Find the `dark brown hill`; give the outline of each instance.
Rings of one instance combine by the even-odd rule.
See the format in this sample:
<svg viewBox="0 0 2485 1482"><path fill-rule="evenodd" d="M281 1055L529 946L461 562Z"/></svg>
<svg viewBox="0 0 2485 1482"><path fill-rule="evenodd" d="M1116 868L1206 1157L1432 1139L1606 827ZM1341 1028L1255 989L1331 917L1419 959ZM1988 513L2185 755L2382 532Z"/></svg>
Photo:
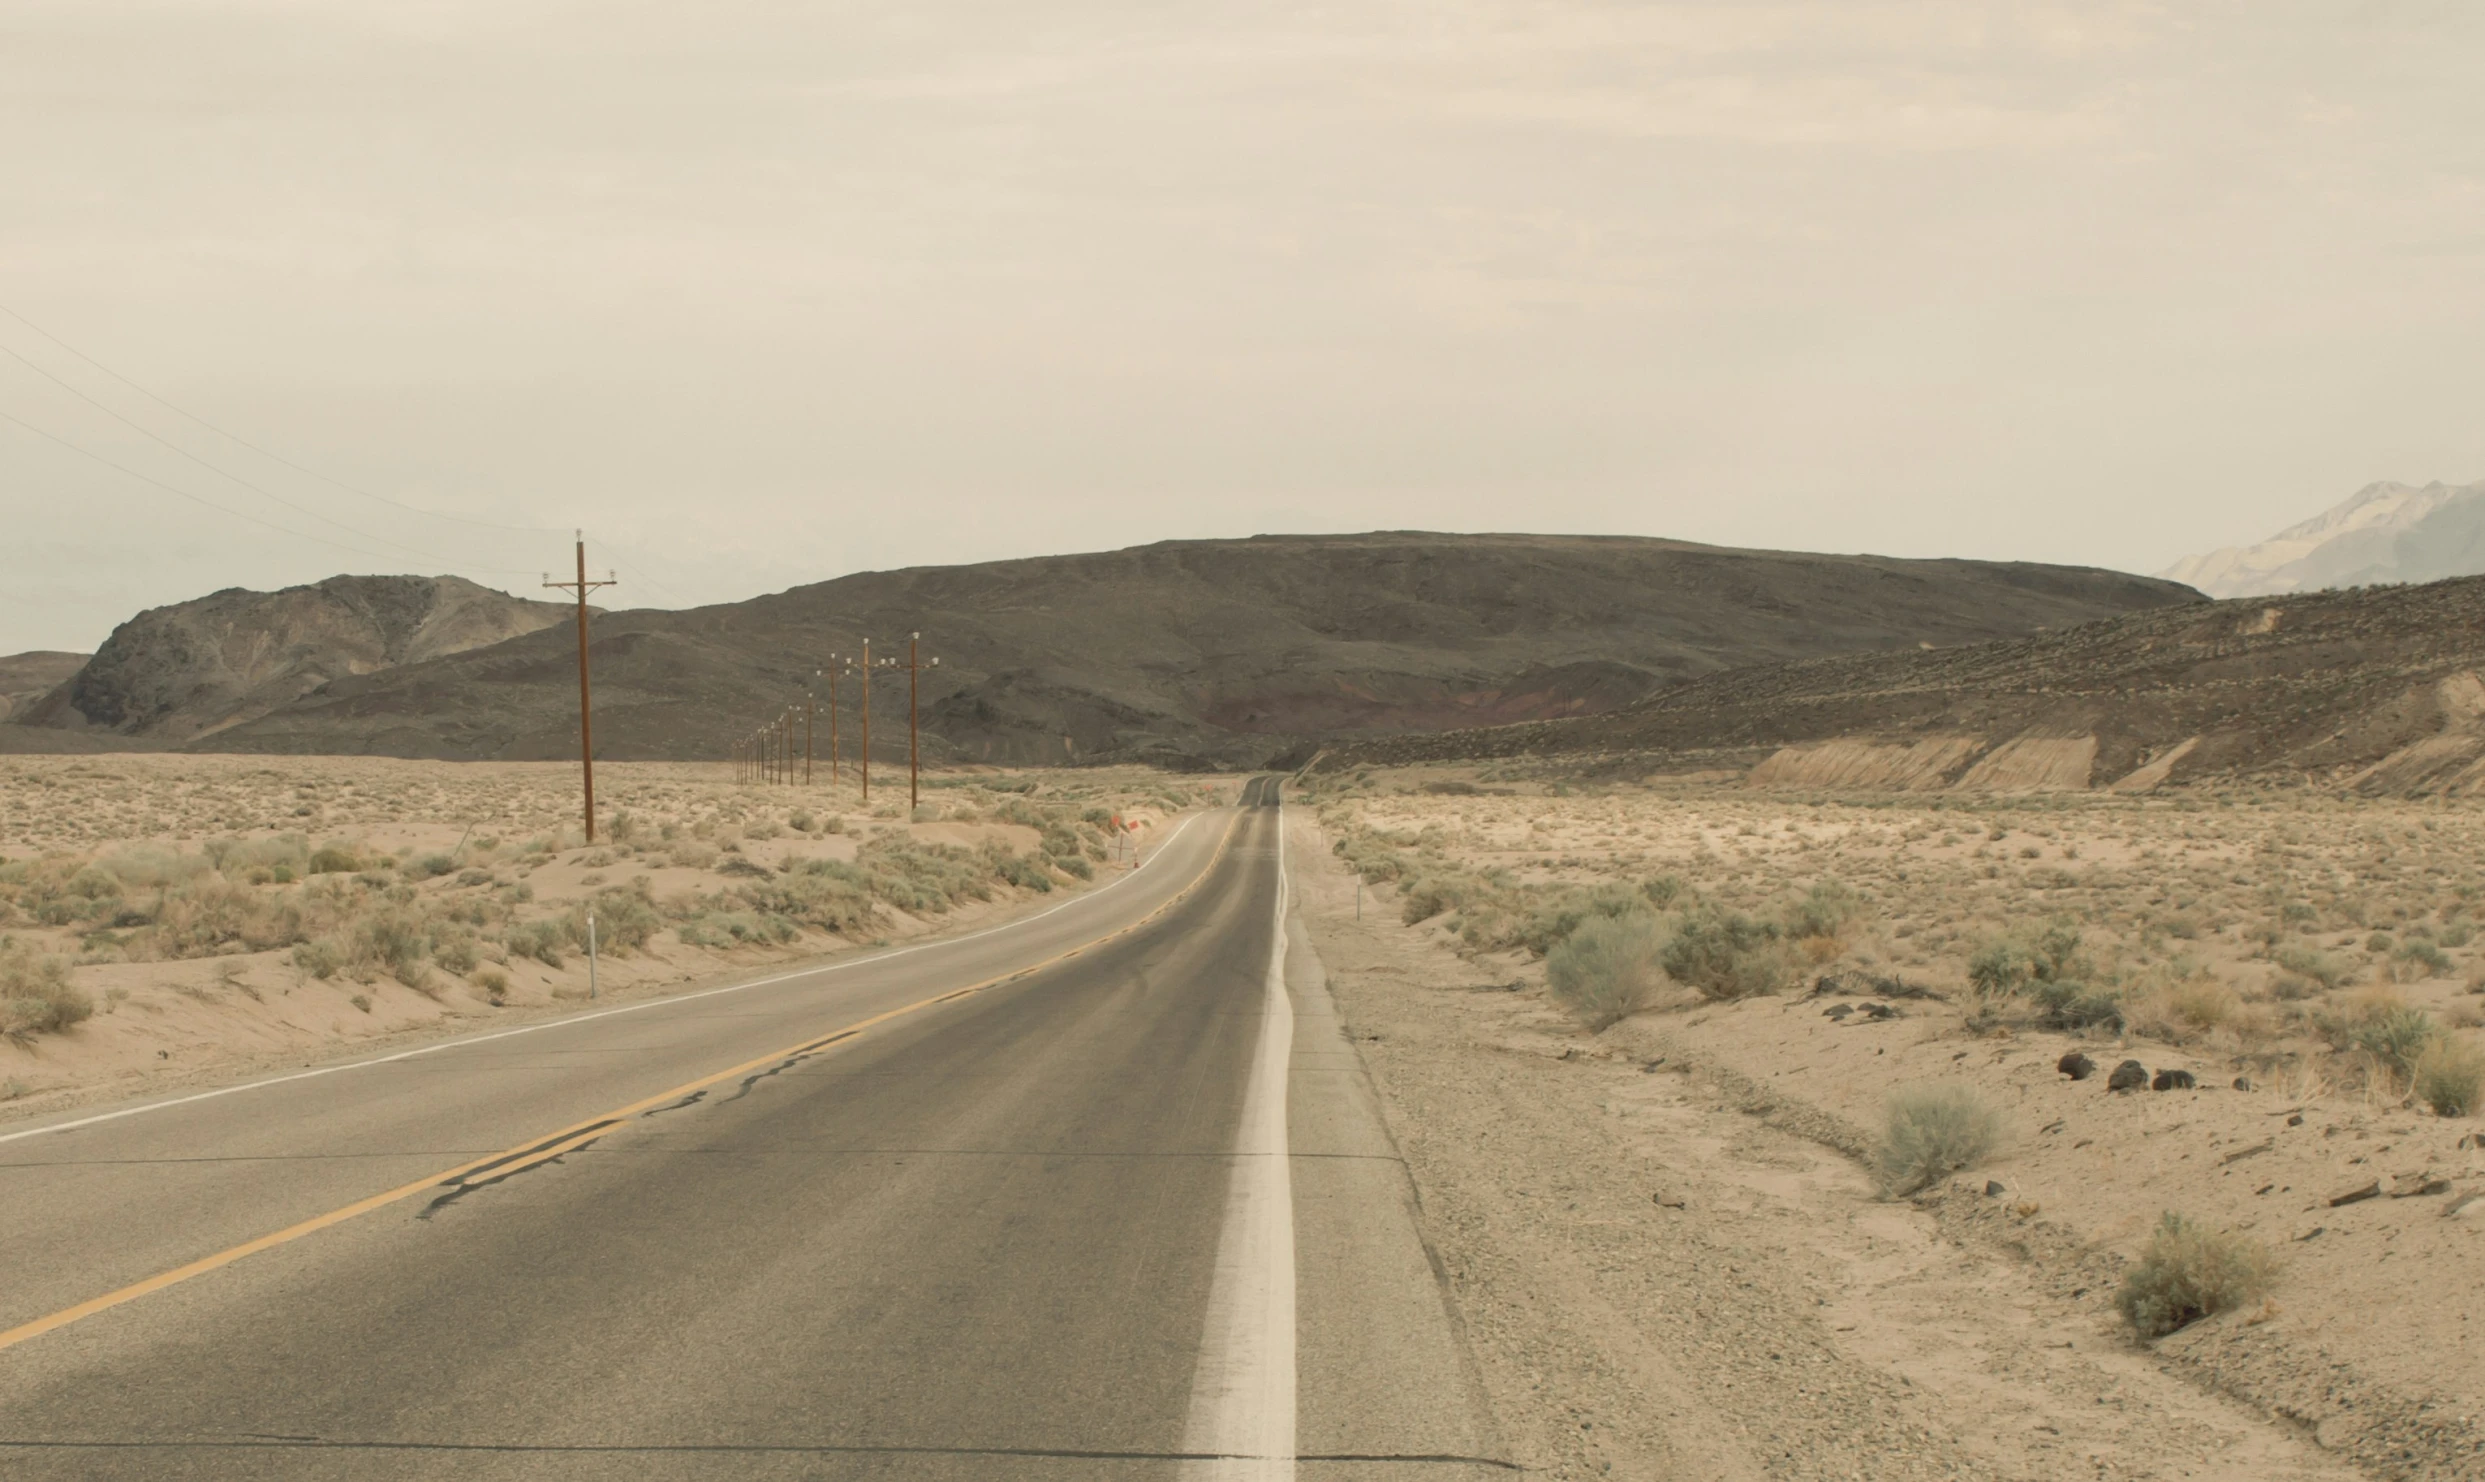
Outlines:
<svg viewBox="0 0 2485 1482"><path fill-rule="evenodd" d="M72 677L88 660L88 655L53 651L34 651L0 657L0 723L17 713Z"/></svg>
<svg viewBox="0 0 2485 1482"><path fill-rule="evenodd" d="M1617 769L1646 771L1698 765L1750 766L1754 782L1813 787L2145 787L2217 776L2303 779L2399 793L2466 792L2485 786L2485 577L2421 585L2247 599L2136 614L2027 637L1939 651L1852 656L1742 669L1701 679L1612 713L1582 719L1352 743L1333 748L1317 767L1534 756L1605 757Z"/></svg>
<svg viewBox="0 0 2485 1482"><path fill-rule="evenodd" d="M1637 538L1388 533L1165 543L1115 552L859 574L743 602L679 612L618 612L593 622L599 755L641 758L715 757L778 706L796 702L814 670L871 635L881 656L915 630L943 663L924 677L924 727L939 757L1014 763L1142 759L1187 766L1251 765L1322 733L1407 731L1600 711L1732 666L1848 652L1951 645L2201 599L2187 587L2119 573L2053 566L1746 551ZM212 738L214 749L462 757L555 757L574 748L574 655L566 632L536 634L466 654L350 678ZM902 679L879 679L879 753L902 754Z"/></svg>
<svg viewBox="0 0 2485 1482"><path fill-rule="evenodd" d="M13 718L28 728L106 732L168 744L192 741L269 713L341 677L361 675L487 646L560 622L571 610L558 604L522 600L455 577L344 576L268 594L232 588L195 600L142 612L117 628L90 660Z"/></svg>

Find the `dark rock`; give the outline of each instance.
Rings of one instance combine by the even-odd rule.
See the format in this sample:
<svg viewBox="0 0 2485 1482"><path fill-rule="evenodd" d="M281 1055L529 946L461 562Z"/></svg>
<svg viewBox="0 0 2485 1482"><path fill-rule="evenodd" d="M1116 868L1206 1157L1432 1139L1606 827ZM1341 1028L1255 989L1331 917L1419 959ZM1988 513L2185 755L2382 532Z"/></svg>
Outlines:
<svg viewBox="0 0 2485 1482"><path fill-rule="evenodd" d="M2082 1052L2072 1051L2063 1055L2057 1063L2058 1072L2074 1081L2086 1080L2096 1069L2095 1063Z"/></svg>
<svg viewBox="0 0 2485 1482"><path fill-rule="evenodd" d="M2151 1084L2154 1090L2161 1092L2179 1089L2196 1089L2196 1079L2191 1072L2179 1069L2168 1069L2157 1072Z"/></svg>
<svg viewBox="0 0 2485 1482"><path fill-rule="evenodd" d="M2232 1089L2243 1092L2254 1090L2254 1084L2248 1076L2237 1076L2232 1083Z"/></svg>
<svg viewBox="0 0 2485 1482"><path fill-rule="evenodd" d="M1854 1006L1847 1004L1841 1003L1832 1005L1822 1011L1824 1017L1835 1019L1843 1019L1855 1012Z"/></svg>
<svg viewBox="0 0 2485 1482"><path fill-rule="evenodd" d="M2119 1092L2141 1089L2149 1084L2149 1072L2143 1064L2136 1060L2125 1060L2116 1067L2108 1078L2108 1091Z"/></svg>
<svg viewBox="0 0 2485 1482"><path fill-rule="evenodd" d="M1984 1192L1987 1197L1997 1197L2006 1192L2005 1186L1997 1180L1988 1180L1984 1188Z"/></svg>
<svg viewBox="0 0 2485 1482"><path fill-rule="evenodd" d="M2338 1207L2378 1197L2381 1192L2381 1186L2377 1180L2333 1196L2326 1202L2332 1207Z"/></svg>
<svg viewBox="0 0 2485 1482"><path fill-rule="evenodd" d="M1900 1016L1900 1011L1893 1006L1874 1002L1869 1002L1860 1006L1860 1010L1871 1019L1878 1021L1893 1019Z"/></svg>

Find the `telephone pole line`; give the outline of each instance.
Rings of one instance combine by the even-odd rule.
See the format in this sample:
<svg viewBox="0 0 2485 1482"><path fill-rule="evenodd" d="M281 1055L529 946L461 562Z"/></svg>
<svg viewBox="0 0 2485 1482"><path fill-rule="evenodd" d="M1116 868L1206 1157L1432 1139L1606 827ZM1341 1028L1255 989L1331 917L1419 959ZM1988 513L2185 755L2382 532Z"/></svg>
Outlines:
<svg viewBox="0 0 2485 1482"><path fill-rule="evenodd" d="M580 695L580 721L584 831L585 843L594 844L596 835L591 730L591 698L589 672L589 617L587 599L592 590L617 584L617 578L610 570L604 580L589 582L584 557L583 530L576 532L576 580L555 583L546 572L542 583L546 588L570 590L575 592Z"/></svg>
<svg viewBox="0 0 2485 1482"><path fill-rule="evenodd" d="M904 666L909 678L909 740L910 810L920 805L918 705L920 671L926 667L938 668L939 660L936 655L927 666L919 657L920 632L910 633L908 657Z"/></svg>
<svg viewBox="0 0 2485 1482"><path fill-rule="evenodd" d="M860 759L861 801L866 807L869 803L871 743L870 738L870 680L871 676L870 639L862 640L861 727L861 752Z"/></svg>

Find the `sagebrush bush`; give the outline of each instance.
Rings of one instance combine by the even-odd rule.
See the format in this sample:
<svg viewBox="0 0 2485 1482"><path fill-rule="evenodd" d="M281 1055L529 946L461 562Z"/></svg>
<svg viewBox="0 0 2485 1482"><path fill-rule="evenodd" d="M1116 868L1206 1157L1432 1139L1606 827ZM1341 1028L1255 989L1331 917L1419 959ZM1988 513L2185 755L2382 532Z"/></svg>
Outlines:
<svg viewBox="0 0 2485 1482"><path fill-rule="evenodd" d="M1813 884L1804 896L1786 911L1785 928L1788 935L1797 938L1839 938L1864 911L1862 895L1852 887L1834 879L1824 879Z"/></svg>
<svg viewBox="0 0 2485 1482"><path fill-rule="evenodd" d="M1548 985L1554 999L1592 1030L1601 1030L1651 1005L1664 984L1661 961L1666 936L1661 922L1653 914L1638 912L1617 916L1593 916L1583 921L1547 954Z"/></svg>
<svg viewBox="0 0 2485 1482"><path fill-rule="evenodd" d="M41 954L15 944L0 947L0 1036L17 1039L62 1031L92 1016L94 1005L90 994L70 982L67 963L56 956Z"/></svg>
<svg viewBox="0 0 2485 1482"><path fill-rule="evenodd" d="M2173 1332L2193 1322L2265 1297L2276 1273L2276 1259L2262 1242L2237 1232L2211 1230L2171 1212L2164 1214L2141 1258L2127 1274L2116 1304L2137 1335L2149 1340Z"/></svg>
<svg viewBox="0 0 2485 1482"><path fill-rule="evenodd" d="M1908 1195L1981 1161L2000 1143L2002 1118L1970 1087L1961 1084L1904 1087L1891 1095L1886 1108L1884 1133L1875 1160L1883 1187L1894 1196Z"/></svg>
<svg viewBox="0 0 2485 1482"><path fill-rule="evenodd" d="M2416 1057L2410 1070L2413 1095L2443 1117L2474 1116L2485 1106L2485 1047L2446 1033L2435 1036Z"/></svg>
<svg viewBox="0 0 2485 1482"><path fill-rule="evenodd" d="M1686 917L1661 952L1661 965L1670 976L1714 1000L1730 1000L1778 992L1785 987L1795 970L1792 956L1778 926L1728 910L1703 910Z"/></svg>

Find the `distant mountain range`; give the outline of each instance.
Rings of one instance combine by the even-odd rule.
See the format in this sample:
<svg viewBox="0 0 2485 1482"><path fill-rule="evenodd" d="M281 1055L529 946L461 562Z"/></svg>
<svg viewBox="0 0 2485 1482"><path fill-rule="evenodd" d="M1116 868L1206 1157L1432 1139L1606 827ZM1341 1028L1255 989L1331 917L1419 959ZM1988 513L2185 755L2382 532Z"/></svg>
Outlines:
<svg viewBox="0 0 2485 1482"><path fill-rule="evenodd" d="M2389 583L2423 582L2485 573L2485 481L2457 487L2436 482L2419 488L2392 482L2373 483L2339 506L2253 545L2232 547L2186 558L2159 574L2220 599Z"/></svg>
<svg viewBox="0 0 2485 1482"><path fill-rule="evenodd" d="M857 574L741 602L688 610L605 612L591 622L598 755L627 759L721 758L748 731L802 698L816 671L874 639L874 658L901 657L908 632L923 634L922 727L931 757L1001 763L1130 760L1184 767L1252 766L1323 735L1409 731L1597 713L1734 666L1856 653L1943 648L2201 601L2189 587L2124 573L2050 565L1737 550L1641 537L1388 533L1169 542L1112 552ZM190 750L523 759L575 754L575 642L558 609L438 578L341 578L276 594L231 591L133 617L84 668L0 726L0 751L172 746ZM874 753L903 757L905 680L881 673Z"/></svg>

